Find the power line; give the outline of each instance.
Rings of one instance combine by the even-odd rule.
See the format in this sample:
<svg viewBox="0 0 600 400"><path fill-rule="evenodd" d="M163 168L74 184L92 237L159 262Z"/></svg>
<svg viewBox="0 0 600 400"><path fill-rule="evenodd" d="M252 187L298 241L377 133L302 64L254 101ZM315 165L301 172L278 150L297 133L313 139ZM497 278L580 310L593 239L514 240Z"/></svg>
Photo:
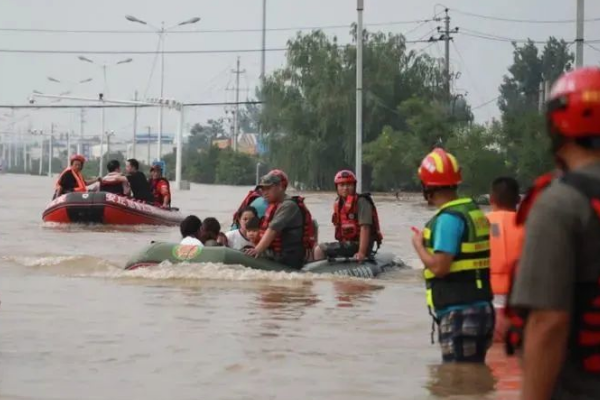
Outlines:
<svg viewBox="0 0 600 400"><path fill-rule="evenodd" d="M157 51L153 50L61 50L39 49L0 49L0 53L29 54L102 54L125 55L155 55ZM164 54L216 54L239 53L251 53L264 51L263 49L216 49L212 50L165 50ZM264 50L270 52L281 52L290 50L286 47L282 47L280 48L268 48ZM406 40L405 43L409 44L422 43L428 43L430 40ZM338 48L342 49L348 46L354 46L354 44L346 44L344 45L338 45Z"/></svg>
<svg viewBox="0 0 600 400"><path fill-rule="evenodd" d="M147 30L95 30L85 29L81 30L73 29L56 29L34 28L0 28L0 32L37 33L64 34L156 34L156 32ZM189 34L232 33L262 33L262 29L254 28L242 28L240 29L215 29L193 30L179 30L169 31L169 34ZM311 26L281 27L267 28L266 31L299 31L337 29L348 29L351 25L324 25L322 26ZM435 19L421 19L417 20L392 21L386 22L366 23L365 27L374 26L389 26L426 23Z"/></svg>
<svg viewBox="0 0 600 400"><path fill-rule="evenodd" d="M471 110L475 110L484 107L497 100L501 97L499 96L497 96L493 98L478 105L471 108Z"/></svg>
<svg viewBox="0 0 600 400"><path fill-rule="evenodd" d="M497 17L493 16L463 11L455 9L451 9L453 12L467 16L485 19L499 21L517 23L540 24L552 24L571 23L575 23L576 19L549 20L518 19L512 18ZM585 19L584 22L596 22L600 21L600 17L594 17L596 18Z"/></svg>
<svg viewBox="0 0 600 400"><path fill-rule="evenodd" d="M88 108L92 109L101 108L132 108L136 107L140 108L157 107L160 105L149 104L133 105L128 104L120 105L61 105L12 105L0 104L0 109L83 109ZM239 102L213 102L191 103L184 103L183 107L197 107L218 106L237 105L235 104L244 105L264 104L262 101L241 101Z"/></svg>
<svg viewBox="0 0 600 400"><path fill-rule="evenodd" d="M590 48L598 52L600 52L600 49L594 46L587 42L584 42L584 44L588 46Z"/></svg>

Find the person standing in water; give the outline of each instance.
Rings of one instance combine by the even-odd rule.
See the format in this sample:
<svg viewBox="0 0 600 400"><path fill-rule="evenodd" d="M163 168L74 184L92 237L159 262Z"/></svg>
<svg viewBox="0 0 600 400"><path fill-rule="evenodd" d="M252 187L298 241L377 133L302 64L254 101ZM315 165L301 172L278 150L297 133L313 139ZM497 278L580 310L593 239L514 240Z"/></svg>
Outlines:
<svg viewBox="0 0 600 400"><path fill-rule="evenodd" d="M492 290L494 295L494 305L496 312L496 321L494 341L499 342L504 340L504 335L508 327L508 322L504 317L504 309L509 291L512 274L521 253L523 238L523 229L516 222L516 211L520 200L519 183L512 177L499 177L493 181L491 186L490 201L492 210L487 215L490 225L490 265Z"/></svg>
<svg viewBox="0 0 600 400"><path fill-rule="evenodd" d="M585 67L564 73L553 86L546 111L546 117L553 158L562 177L551 172L537 179L533 189L519 206L517 222L525 225L525 241L508 307L512 322L507 345L519 348L522 343L523 371L521 400L585 400L600 399L600 67Z"/></svg>
<svg viewBox="0 0 600 400"><path fill-rule="evenodd" d="M439 333L438 337L444 362L484 362L493 337L495 316L492 301L493 296L490 281L489 221L471 198L459 198L457 189L462 180L460 167L454 156L440 148L436 148L424 158L418 171L418 176L422 184L424 197L429 205L438 208L436 213L421 232L414 227L413 245L424 266L424 276L426 284L427 303Z"/></svg>

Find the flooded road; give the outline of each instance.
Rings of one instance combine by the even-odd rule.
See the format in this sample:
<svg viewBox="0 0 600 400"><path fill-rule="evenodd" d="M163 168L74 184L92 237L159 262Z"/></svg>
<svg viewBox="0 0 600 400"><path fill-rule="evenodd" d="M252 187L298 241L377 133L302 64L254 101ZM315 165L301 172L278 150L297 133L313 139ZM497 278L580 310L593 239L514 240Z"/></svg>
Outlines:
<svg viewBox="0 0 600 400"><path fill-rule="evenodd" d="M53 181L45 177L0 175L3 188L11 188L11 197L4 190L0 197L0 377L0 400L167 399L323 399L334 400L367 399L517 399L518 380L516 360L507 360L499 347L491 350L487 366L441 365L438 345L430 345L431 320L426 311L422 282L417 270L393 272L380 280L362 280L264 272L215 264L169 266L126 272L121 269L127 258L152 240L179 240L178 227L80 227L42 224L41 215L51 196ZM418 266L410 244L410 225L422 226L432 213L419 201L400 202L388 197L377 199L384 237L383 251L393 252L410 265ZM191 191L174 192L174 203L186 214L217 218L228 227L231 215L249 188L193 185ZM305 194L313 216L320 221L320 240L330 240L334 234L329 224L333 194Z"/></svg>

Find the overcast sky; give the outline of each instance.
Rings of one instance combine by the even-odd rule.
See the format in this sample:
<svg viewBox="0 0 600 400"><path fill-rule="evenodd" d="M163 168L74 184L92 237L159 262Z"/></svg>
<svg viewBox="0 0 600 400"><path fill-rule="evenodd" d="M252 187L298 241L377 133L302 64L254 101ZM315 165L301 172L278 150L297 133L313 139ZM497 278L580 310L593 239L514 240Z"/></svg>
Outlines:
<svg viewBox="0 0 600 400"><path fill-rule="evenodd" d="M135 31L128 33L60 33L0 31L0 49L18 49L86 51L155 51L159 37L152 33L138 33L151 28L127 21L124 17L127 13L157 26L163 21L167 27L198 15L202 21L184 30L217 30L256 29L256 32L220 32L170 33L166 40L166 50L184 50L261 49L261 0L6 0L0 3L0 28ZM452 24L466 33L456 35L451 48L451 63L453 71L462 73L454 86L461 92L467 92L478 122L485 122L498 115L496 102L491 100L498 96L498 87L512 60L511 42L472 37L481 33L505 38L545 40L550 34L571 41L575 38L575 23L522 23L498 21L464 14L464 12L521 20L556 20L575 19L575 0L365 0L365 24L378 24L367 29L406 33L408 39L428 38L439 22L405 23L398 22L429 19L446 6L451 9ZM77 59L77 54L42 54L0 53L0 104L24 104L33 90L54 94L71 89L79 96L96 97L103 87L101 68ZM185 102L211 102L233 100L233 77L232 73L238 53L218 54L174 54L166 56L165 95ZM329 35L337 35L341 44L350 41L349 27L356 19L356 0L268 0L267 28L307 27L341 25L348 27L325 30ZM109 98L129 99L137 89L141 96L159 96L159 64L154 55L102 54L85 54L91 59L112 64L132 56L133 63L108 67ZM38 111L16 111L17 128L49 129L51 121L57 124L57 131L72 130L79 133L79 116L77 110ZM243 89L255 87L260 69L260 52L239 54L246 73L240 78ZM107 111L107 128L124 137L131 136L133 111ZM225 115L223 107L207 107L188 112L186 123L200 122ZM267 33L267 48L282 48L295 30L274 30ZM149 125L156 132L158 111L144 109L140 114L138 131L145 131ZM100 111L88 110L86 118L86 135L100 132ZM284 65L285 52L268 52L267 57L267 73ZM436 57L443 57L443 43L409 45ZM586 22L585 36L587 40L600 39L600 21ZM586 19L600 18L600 1L586 0ZM75 88L47 81L47 76L66 81L77 81L92 77L94 81ZM599 64L600 52L585 46L585 64ZM166 112L165 132L174 132L176 115ZM4 115L0 130L5 131L9 122ZM243 91L240 99L245 100L248 95ZM590 44L600 49L600 43Z"/></svg>

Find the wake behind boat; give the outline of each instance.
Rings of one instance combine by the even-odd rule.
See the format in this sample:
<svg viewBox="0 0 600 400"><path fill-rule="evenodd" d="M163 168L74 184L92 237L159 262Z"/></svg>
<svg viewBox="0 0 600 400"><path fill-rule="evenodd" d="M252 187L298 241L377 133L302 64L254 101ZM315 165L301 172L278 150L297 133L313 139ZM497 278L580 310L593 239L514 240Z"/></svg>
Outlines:
<svg viewBox="0 0 600 400"><path fill-rule="evenodd" d="M86 192L82 193L72 192L63 195L53 200L46 208L43 213L43 220L47 222L70 223L90 223L124 225L159 225L176 226L184 219L183 215L177 210L168 210L122 196L106 192Z"/></svg>
<svg viewBox="0 0 600 400"><path fill-rule="evenodd" d="M377 254L372 260L359 263L352 259L346 259L324 260L307 263L300 271L264 258L255 258L233 249L225 247L202 247L190 245L181 245L174 243L155 242L131 258L125 265L126 270L155 266L166 260L174 264L185 262L192 263L219 263L229 265L242 265L246 267L261 270L279 272L327 273L335 275L369 278L373 278L389 270L405 267L402 262L395 262L393 254Z"/></svg>

